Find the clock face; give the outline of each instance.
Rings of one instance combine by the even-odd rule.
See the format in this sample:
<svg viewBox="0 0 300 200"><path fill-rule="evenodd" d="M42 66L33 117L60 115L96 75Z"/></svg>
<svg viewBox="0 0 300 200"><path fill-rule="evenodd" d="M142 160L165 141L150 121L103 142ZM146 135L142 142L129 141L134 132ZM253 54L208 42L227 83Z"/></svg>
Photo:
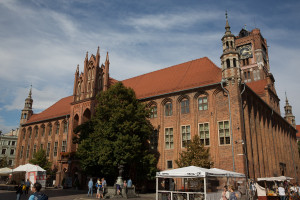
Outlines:
<svg viewBox="0 0 300 200"><path fill-rule="evenodd" d="M252 48L251 44L247 44L249 45L245 45L238 48L239 53L240 55L240 59L245 59L251 57L252 57Z"/></svg>

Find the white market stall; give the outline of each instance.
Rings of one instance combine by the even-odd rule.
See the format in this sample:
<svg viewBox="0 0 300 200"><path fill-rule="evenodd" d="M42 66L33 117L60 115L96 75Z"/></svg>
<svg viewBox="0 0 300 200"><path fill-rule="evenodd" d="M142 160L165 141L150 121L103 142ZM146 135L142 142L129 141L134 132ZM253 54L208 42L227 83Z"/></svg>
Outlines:
<svg viewBox="0 0 300 200"><path fill-rule="evenodd" d="M35 182L39 182L42 186L43 187L47 186L46 185L46 170L37 165L29 164L24 164L26 165L21 165L14 169L13 168L13 173L21 172L25 172L25 182L28 178L30 180L33 185Z"/></svg>
<svg viewBox="0 0 300 200"><path fill-rule="evenodd" d="M293 178L288 177L284 176L281 176L277 177L271 177L257 178L257 183L255 183L255 186L257 191L257 195L259 200L267 200L279 199L279 198L276 193L276 189L275 189L278 185L278 183L281 183L285 181L289 181L293 179Z"/></svg>
<svg viewBox="0 0 300 200"><path fill-rule="evenodd" d="M215 168L209 169L194 166L185 167L157 172L156 177L156 200L171 200L175 199L200 200L220 199L223 188L223 186L229 183L229 179L234 178L236 182L239 179L245 179L245 175L238 173Z"/></svg>

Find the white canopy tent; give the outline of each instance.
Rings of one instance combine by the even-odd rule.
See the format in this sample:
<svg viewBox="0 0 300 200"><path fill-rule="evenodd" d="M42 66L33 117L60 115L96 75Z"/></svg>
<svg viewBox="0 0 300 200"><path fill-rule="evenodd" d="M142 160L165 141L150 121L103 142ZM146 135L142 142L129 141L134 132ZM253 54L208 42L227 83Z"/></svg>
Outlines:
<svg viewBox="0 0 300 200"><path fill-rule="evenodd" d="M29 163L27 164L18 166L17 168L13 169L13 172L36 172L40 171L43 172L47 170L45 170L39 166L37 165L29 164Z"/></svg>
<svg viewBox="0 0 300 200"><path fill-rule="evenodd" d="M0 175L6 175L7 176L12 173L13 170L9 168L5 167L6 168L0 168Z"/></svg>
<svg viewBox="0 0 300 200"><path fill-rule="evenodd" d="M288 181L294 178L284 176L280 176L278 177L269 177L261 178L257 178L257 181Z"/></svg>
<svg viewBox="0 0 300 200"><path fill-rule="evenodd" d="M156 200L158 200L158 195L159 191L158 184L158 178L203 178L204 180L204 191L203 193L204 199L207 199L206 191L207 191L206 179L210 177L225 177L230 178L228 177L235 178L245 178L245 175L243 174L229 171L216 168L209 169L193 166L188 166L190 167L186 167L168 170L157 172L156 177ZM171 200L173 199L173 192L170 192L171 197L170 195ZM187 200L189 200L189 194L187 191Z"/></svg>

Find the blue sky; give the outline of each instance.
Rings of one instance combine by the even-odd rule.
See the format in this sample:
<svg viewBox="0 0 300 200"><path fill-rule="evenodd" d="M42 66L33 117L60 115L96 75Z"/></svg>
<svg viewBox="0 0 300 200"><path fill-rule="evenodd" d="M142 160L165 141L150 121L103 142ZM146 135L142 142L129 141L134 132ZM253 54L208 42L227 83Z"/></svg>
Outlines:
<svg viewBox="0 0 300 200"><path fill-rule="evenodd" d="M167 0L113 0L109 1L99 0L0 0L0 130L5 132L18 127L20 114L31 85L33 86L33 108L35 113L40 112L62 98L72 94L74 75L78 63L83 70L83 63L86 52L95 54L99 45L102 63L108 50L110 58L110 76L118 80L122 80L135 76L191 60L207 56L220 68L221 40L225 30L225 10L228 10L230 27L233 33L237 34L245 24L248 30L255 28L260 28L262 34L267 40L269 48L270 67L276 81L275 85L283 108L285 101L285 90L296 117L296 122L300 120L300 83L297 79L300 74L300 67L298 59L300 54L300 1L293 0L287 1L243 1Z"/></svg>

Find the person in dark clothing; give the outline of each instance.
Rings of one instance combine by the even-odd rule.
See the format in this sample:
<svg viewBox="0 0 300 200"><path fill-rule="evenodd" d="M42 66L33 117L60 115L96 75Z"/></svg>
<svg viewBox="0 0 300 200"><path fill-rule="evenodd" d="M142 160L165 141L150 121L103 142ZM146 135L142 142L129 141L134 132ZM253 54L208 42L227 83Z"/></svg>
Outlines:
<svg viewBox="0 0 300 200"><path fill-rule="evenodd" d="M16 193L17 197L16 200L20 200L21 198L22 193L23 195L23 189L22 191L23 185L24 184L18 184L20 185L16 186Z"/></svg>

